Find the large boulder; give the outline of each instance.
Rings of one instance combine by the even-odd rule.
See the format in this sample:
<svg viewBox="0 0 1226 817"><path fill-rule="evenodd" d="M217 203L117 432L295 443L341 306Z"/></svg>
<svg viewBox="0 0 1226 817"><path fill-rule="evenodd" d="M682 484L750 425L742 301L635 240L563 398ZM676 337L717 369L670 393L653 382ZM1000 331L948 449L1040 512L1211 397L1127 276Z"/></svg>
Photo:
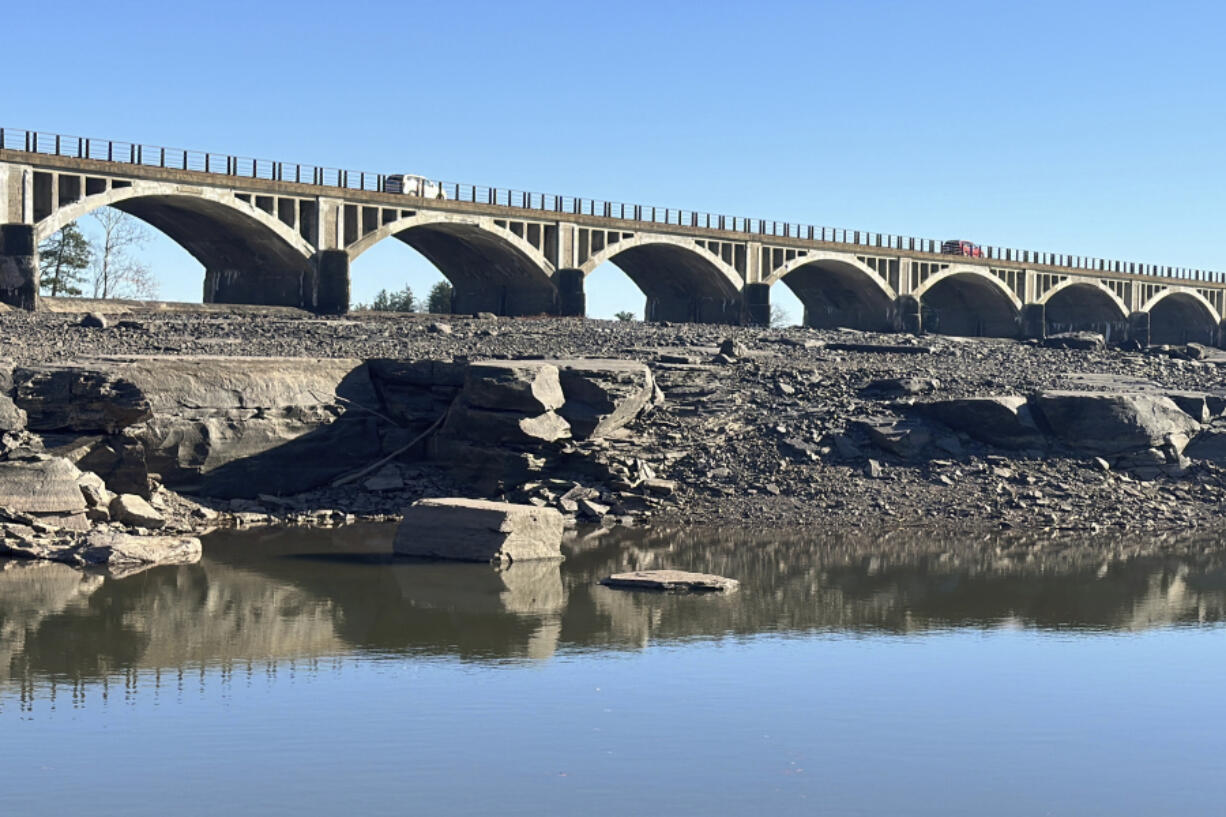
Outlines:
<svg viewBox="0 0 1226 817"><path fill-rule="evenodd" d="M462 393L462 397L468 405L480 409L535 415L559 409L565 401L557 366L543 361L482 361L472 363L468 369Z"/></svg>
<svg viewBox="0 0 1226 817"><path fill-rule="evenodd" d="M1026 449L1043 447L1044 437L1033 418L1026 398L1019 396L986 396L938 400L916 404L915 408L923 415L981 442L1007 449Z"/></svg>
<svg viewBox="0 0 1226 817"><path fill-rule="evenodd" d="M152 417L147 394L136 384L127 379L113 363L98 363L20 367L13 371L13 398L16 405L26 413L28 428L34 431L49 432L112 433Z"/></svg>
<svg viewBox="0 0 1226 817"><path fill-rule="evenodd" d="M18 401L30 414L33 429L108 433L79 463L103 476L112 491L149 495L149 475L156 474L168 487L224 498L295 493L323 485L339 474L368 464L381 454L377 430L378 400L362 361L341 359L212 357L138 357L89 360L68 366L19 369L16 373ZM74 404L79 394L88 396L83 408Z"/></svg>
<svg viewBox="0 0 1226 817"><path fill-rule="evenodd" d="M78 482L83 473L68 460L56 457L48 457L39 459L0 461L0 507L40 517L48 524L64 528L83 530L89 526L85 516L88 505Z"/></svg>
<svg viewBox="0 0 1226 817"><path fill-rule="evenodd" d="M1036 396L1031 402L1053 434L1073 449L1089 454L1112 456L1148 449L1156 449L1169 444L1174 445L1177 454L1201 426L1167 396L1150 393L1102 393L1059 391L1048 391Z"/></svg>
<svg viewBox="0 0 1226 817"><path fill-rule="evenodd" d="M652 404L657 391L650 369L639 361L608 359L573 359L551 361L557 368L565 402L557 411L569 424L574 437L580 439L602 437L626 425Z"/></svg>
<svg viewBox="0 0 1226 817"><path fill-rule="evenodd" d="M405 510L393 545L398 555L494 563L561 558L560 546L564 528L562 515L555 509L482 500L455 498L421 499Z"/></svg>

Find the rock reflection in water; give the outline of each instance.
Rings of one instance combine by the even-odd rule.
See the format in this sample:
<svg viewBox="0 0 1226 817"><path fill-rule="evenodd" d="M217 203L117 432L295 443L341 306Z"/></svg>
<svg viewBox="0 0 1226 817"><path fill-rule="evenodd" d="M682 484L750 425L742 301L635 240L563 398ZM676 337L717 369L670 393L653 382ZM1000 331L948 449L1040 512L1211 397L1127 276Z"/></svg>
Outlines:
<svg viewBox="0 0 1226 817"><path fill-rule="evenodd" d="M566 649L631 649L672 639L816 631L912 633L936 628L1013 626L1121 631L1226 619L1226 553L1211 536L1141 541L1073 541L1056 536L1008 536L953 540L924 533L765 536L725 530L627 532L571 541L567 561L514 564L501 571L489 566L406 561L391 557L392 526L368 526L331 531L272 531L217 534L205 541L205 557L198 565L157 568L129 578L106 578L55 564L0 562L0 680L29 686L45 680L76 683L114 675L283 662L353 654L430 655L468 660L540 660ZM739 594L697 596L633 593L602 587L596 582L615 571L666 567L715 573L740 579Z"/></svg>

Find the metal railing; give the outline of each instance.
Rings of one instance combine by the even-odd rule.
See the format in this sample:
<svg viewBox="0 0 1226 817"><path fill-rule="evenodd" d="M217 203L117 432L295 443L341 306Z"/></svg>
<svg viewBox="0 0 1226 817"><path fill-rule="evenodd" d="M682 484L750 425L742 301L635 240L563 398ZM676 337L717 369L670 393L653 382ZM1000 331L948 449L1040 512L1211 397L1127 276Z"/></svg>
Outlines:
<svg viewBox="0 0 1226 817"><path fill-rule="evenodd" d="M650 224L690 227L711 231L844 244L871 249L876 248L940 254L942 241L887 233L827 227L601 200L439 181L445 197L456 201L544 212L593 216ZM267 180L292 182L351 190L386 192L387 175L118 141L87 138L0 127L0 149ZM1226 283L1226 272L1211 271L1031 250L982 246L984 260L1037 265L1105 273L1121 273L1195 282Z"/></svg>

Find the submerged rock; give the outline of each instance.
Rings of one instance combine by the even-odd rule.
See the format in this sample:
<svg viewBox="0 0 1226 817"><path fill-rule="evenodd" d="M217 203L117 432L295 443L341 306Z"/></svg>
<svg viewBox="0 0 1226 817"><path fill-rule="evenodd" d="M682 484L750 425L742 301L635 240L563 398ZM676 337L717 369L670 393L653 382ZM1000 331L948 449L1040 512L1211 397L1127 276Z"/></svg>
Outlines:
<svg viewBox="0 0 1226 817"><path fill-rule="evenodd" d="M483 500L455 498L421 499L405 510L395 538L394 549L398 555L494 563L541 559L557 559L562 557L560 549L564 526L562 516L556 509Z"/></svg>
<svg viewBox="0 0 1226 817"><path fill-rule="evenodd" d="M609 587L621 589L635 589L663 591L710 592L731 592L740 588L737 580L716 575L675 570L644 570L627 573L615 574L604 579L599 583Z"/></svg>

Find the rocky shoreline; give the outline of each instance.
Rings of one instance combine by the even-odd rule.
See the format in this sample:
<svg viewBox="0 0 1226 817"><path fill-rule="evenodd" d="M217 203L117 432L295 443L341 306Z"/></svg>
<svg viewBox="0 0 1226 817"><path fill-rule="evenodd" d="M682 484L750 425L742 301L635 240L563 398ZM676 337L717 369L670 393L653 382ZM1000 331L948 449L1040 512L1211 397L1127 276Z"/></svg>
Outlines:
<svg viewBox="0 0 1226 817"><path fill-rule="evenodd" d="M0 370L0 505L7 551L29 557L54 546L80 560L86 538L157 535L171 542L218 527L281 524L325 526L397 517L416 498L443 495L498 499L558 508L576 525L698 524L777 527L1169 531L1218 525L1226 493L1226 354L1200 346L1120 350L1091 337L1053 338L1045 343L852 332L584 320L369 314L327 320L283 310L133 310L86 320L71 312L1 313L0 328L8 361Z"/></svg>

